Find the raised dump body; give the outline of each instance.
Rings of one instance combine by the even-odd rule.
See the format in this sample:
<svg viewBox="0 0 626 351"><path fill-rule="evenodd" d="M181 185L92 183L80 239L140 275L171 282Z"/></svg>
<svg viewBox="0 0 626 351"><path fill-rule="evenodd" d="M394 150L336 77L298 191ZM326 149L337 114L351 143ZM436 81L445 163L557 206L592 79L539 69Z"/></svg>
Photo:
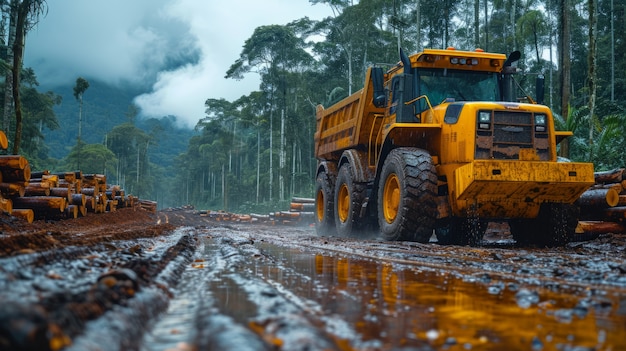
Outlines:
<svg viewBox="0 0 626 351"><path fill-rule="evenodd" d="M368 70L364 88L325 110L320 104L317 109L316 119L315 146L315 154L318 159L338 160L344 150L352 148L360 148L371 143L374 126L379 128L386 109L374 106L373 101L374 91L371 82L371 70Z"/></svg>
<svg viewBox="0 0 626 351"><path fill-rule="evenodd" d="M511 85L514 62L519 58L519 52L509 56L478 51L426 50L410 57L402 54L400 63L386 72L376 66L368 69L363 89L328 108L318 107L315 140L315 154L318 161L316 184L316 227L320 233L338 233L342 235L359 235L363 229L376 228L387 240L413 240L426 243L434 232L441 243L478 244L489 220L507 220L516 241L544 245L560 245L570 240L577 222L576 199L594 183L592 164L557 161L557 143L572 133L555 131L553 117L549 108L540 104L518 102Z"/></svg>

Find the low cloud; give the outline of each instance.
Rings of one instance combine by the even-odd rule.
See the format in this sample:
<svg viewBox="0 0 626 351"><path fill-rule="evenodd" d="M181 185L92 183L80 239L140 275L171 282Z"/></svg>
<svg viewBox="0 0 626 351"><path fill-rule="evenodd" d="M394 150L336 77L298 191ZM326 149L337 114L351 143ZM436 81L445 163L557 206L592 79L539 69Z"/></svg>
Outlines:
<svg viewBox="0 0 626 351"><path fill-rule="evenodd" d="M204 0L111 0L99 2L79 0L50 1L48 15L40 19L40 24L27 35L26 65L34 68L40 82L46 85L72 85L78 76L102 81L112 85L129 84L139 87L146 87L147 92L134 99L144 117L176 116L181 125L192 128L204 115L204 102L209 98L222 98L234 100L258 88L259 78L254 73L239 81L224 79L224 75L232 63L238 58L244 43L259 25L284 24L306 16L315 19L320 19L330 14L330 10L322 5L312 6L308 0L271 0L263 1L233 0L226 2L208 2Z"/></svg>

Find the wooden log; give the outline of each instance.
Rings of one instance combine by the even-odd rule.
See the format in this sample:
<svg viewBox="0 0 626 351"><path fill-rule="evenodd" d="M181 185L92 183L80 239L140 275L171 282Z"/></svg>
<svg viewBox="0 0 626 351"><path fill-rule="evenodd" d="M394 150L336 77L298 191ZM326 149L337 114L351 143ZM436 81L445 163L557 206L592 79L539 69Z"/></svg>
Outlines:
<svg viewBox="0 0 626 351"><path fill-rule="evenodd" d="M13 199L13 206L20 208L30 208L36 211L38 210L56 210L60 212L64 212L67 206L67 200L65 197L51 196L34 196L32 197L19 197Z"/></svg>
<svg viewBox="0 0 626 351"><path fill-rule="evenodd" d="M616 207L608 208L601 211L599 218L594 218L597 220L608 221L619 222L623 222L626 218L626 206L618 206Z"/></svg>
<svg viewBox="0 0 626 351"><path fill-rule="evenodd" d="M59 177L56 175L48 174L50 175L44 175L41 177L42 181L46 181L46 182L50 183L51 187L58 187L59 181Z"/></svg>
<svg viewBox="0 0 626 351"><path fill-rule="evenodd" d="M624 168L612 169L614 170L594 172L594 178L596 184L619 183L624 179Z"/></svg>
<svg viewBox="0 0 626 351"><path fill-rule="evenodd" d="M315 207L315 203L306 203L292 202L290 205L290 210L295 211L304 211L309 212L314 211Z"/></svg>
<svg viewBox="0 0 626 351"><path fill-rule="evenodd" d="M86 196L83 194L72 194L70 197L70 203L74 205L81 206L86 206Z"/></svg>
<svg viewBox="0 0 626 351"><path fill-rule="evenodd" d="M56 186L60 187L69 188L73 188L74 186L74 182L69 182L65 180L62 179L58 181L58 185Z"/></svg>
<svg viewBox="0 0 626 351"><path fill-rule="evenodd" d="M8 147L8 139L6 135L3 131L0 131L0 148L3 149L7 149Z"/></svg>
<svg viewBox="0 0 626 351"><path fill-rule="evenodd" d="M620 194L619 197L618 204L615 206L626 206L626 194Z"/></svg>
<svg viewBox="0 0 626 351"><path fill-rule="evenodd" d="M50 195L52 196L65 197L69 202L72 198L72 194L73 196L74 192L71 188L59 187L54 187L50 189Z"/></svg>
<svg viewBox="0 0 626 351"><path fill-rule="evenodd" d="M65 214L67 218L74 219L78 218L78 206L74 205L68 205L65 210Z"/></svg>
<svg viewBox="0 0 626 351"><path fill-rule="evenodd" d="M250 214L253 219L256 219L261 221L265 221L270 219L270 217L269 215L259 214L251 213L253 214Z"/></svg>
<svg viewBox="0 0 626 351"><path fill-rule="evenodd" d="M619 193L613 188L606 188L604 189L590 189L584 192L579 198L576 202L581 208L604 209L604 208L613 207L617 205L619 201Z"/></svg>
<svg viewBox="0 0 626 351"><path fill-rule="evenodd" d="M69 183L72 183L76 181L77 177L75 172L66 172L61 176L59 176L60 178L62 177L63 180Z"/></svg>
<svg viewBox="0 0 626 351"><path fill-rule="evenodd" d="M296 197L292 197L292 201L290 202L301 203L315 203L315 199L313 198L308 198Z"/></svg>
<svg viewBox="0 0 626 351"><path fill-rule="evenodd" d="M30 183L29 185L25 187L24 197L25 196L49 196L50 194L50 188L47 183ZM41 185L44 184L46 185Z"/></svg>
<svg viewBox="0 0 626 351"><path fill-rule="evenodd" d="M106 176L101 174L84 174L83 177L83 184L86 186L90 187L94 187L102 185L106 185Z"/></svg>
<svg viewBox="0 0 626 351"><path fill-rule="evenodd" d="M96 206L95 197L87 195L85 195L85 206L88 212L96 212Z"/></svg>
<svg viewBox="0 0 626 351"><path fill-rule="evenodd" d="M618 192L618 194L622 193L622 192L624 189L621 183L608 183L606 184L598 184L594 185L589 189L613 189Z"/></svg>
<svg viewBox="0 0 626 351"><path fill-rule="evenodd" d="M117 207L117 201L115 200L107 200L106 203L106 211L111 212L112 212L116 211Z"/></svg>
<svg viewBox="0 0 626 351"><path fill-rule="evenodd" d="M130 207L128 199L123 198L125 197L119 196L115 196L114 200L116 200L118 204L117 207L120 208Z"/></svg>
<svg viewBox="0 0 626 351"><path fill-rule="evenodd" d="M579 224L583 231L587 233L599 234L612 233L625 233L625 228L623 224L614 222L596 221L579 221Z"/></svg>
<svg viewBox="0 0 626 351"><path fill-rule="evenodd" d="M156 212L157 210L157 202L148 200L140 200L139 203L140 207L151 212ZM227 217L230 218L231 214L221 213L224 216L221 216L217 219L222 219L226 220Z"/></svg>
<svg viewBox="0 0 626 351"><path fill-rule="evenodd" d="M0 211L4 212L5 213L11 214L13 210L13 203L11 199L8 199L0 197Z"/></svg>
<svg viewBox="0 0 626 351"><path fill-rule="evenodd" d="M61 172L53 173L56 174L59 178L60 179L64 179L67 181L74 181L82 178L82 171L78 170L80 171Z"/></svg>
<svg viewBox="0 0 626 351"><path fill-rule="evenodd" d="M2 182L4 183L0 183L0 192L3 196L14 197L21 197L25 195L25 185L17 182L10 183L6 183Z"/></svg>
<svg viewBox="0 0 626 351"><path fill-rule="evenodd" d="M37 171L31 172L31 179L36 178L41 179L43 175L47 175L51 173L47 170L43 170L45 171Z"/></svg>
<svg viewBox="0 0 626 351"><path fill-rule="evenodd" d="M34 181L31 179L27 186L44 187L49 188L47 189L51 188L50 183L49 183L45 181Z"/></svg>
<svg viewBox="0 0 626 351"><path fill-rule="evenodd" d="M98 188L92 187L82 187L81 191L80 192L85 195L94 197L99 195L100 193Z"/></svg>
<svg viewBox="0 0 626 351"><path fill-rule="evenodd" d="M31 209L14 209L11 214L14 217L22 219L26 221L30 224L34 221L34 211Z"/></svg>
<svg viewBox="0 0 626 351"><path fill-rule="evenodd" d="M2 174L2 178L3 182L9 183L14 182L28 182L31 177L31 171L30 167L27 163L23 168L8 168L0 167L0 171Z"/></svg>
<svg viewBox="0 0 626 351"><path fill-rule="evenodd" d="M20 155L0 155L0 168L23 169L29 164L27 159L24 157Z"/></svg>

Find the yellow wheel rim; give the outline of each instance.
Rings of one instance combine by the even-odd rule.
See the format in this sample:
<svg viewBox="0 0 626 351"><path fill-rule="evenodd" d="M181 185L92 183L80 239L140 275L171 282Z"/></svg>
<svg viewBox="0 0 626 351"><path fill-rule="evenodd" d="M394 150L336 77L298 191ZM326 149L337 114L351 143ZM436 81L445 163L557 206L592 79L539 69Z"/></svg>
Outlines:
<svg viewBox="0 0 626 351"><path fill-rule="evenodd" d="M398 178L396 174L391 174L386 180L384 188L383 199L383 213L386 221L390 224L394 222L397 216L400 202L400 183Z"/></svg>
<svg viewBox="0 0 626 351"><path fill-rule="evenodd" d="M318 222L322 222L324 219L325 214L324 207L324 195L322 189L321 189L317 192L316 199L316 217L317 215Z"/></svg>
<svg viewBox="0 0 626 351"><path fill-rule="evenodd" d="M337 204L337 211L340 220L343 224L348 218L350 207L350 194L347 185L345 184L341 184L338 195Z"/></svg>

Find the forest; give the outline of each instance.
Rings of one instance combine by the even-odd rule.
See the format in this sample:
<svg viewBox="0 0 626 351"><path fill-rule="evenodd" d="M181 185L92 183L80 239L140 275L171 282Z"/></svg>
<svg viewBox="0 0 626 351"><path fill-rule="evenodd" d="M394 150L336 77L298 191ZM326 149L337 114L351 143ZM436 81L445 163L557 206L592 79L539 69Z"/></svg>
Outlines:
<svg viewBox="0 0 626 351"><path fill-rule="evenodd" d="M310 5L330 7L332 15L318 22L305 17L283 25L258 26L242 46L241 54L224 74L226 78L236 80L248 75L259 75L261 84L254 91L233 101L206 96L206 114L192 131L177 131L176 137L164 138L163 130L172 130L176 116L165 116L161 119L138 120L136 107L129 104L117 109L116 124L100 127L101 134L91 139L77 135L61 154L52 152L49 146L58 141L45 139L49 131L63 129L57 117L60 100L75 99L77 108L70 112L73 120L81 114L84 94L89 93L90 82L78 76L73 93L39 92L35 71L22 65L24 34L45 18L46 0L6 0L0 2L2 14L2 75L5 79L0 90L4 96L2 126L10 141L9 153L26 155L34 169L55 171L80 170L87 173L102 173L134 195L159 201L162 206L194 205L199 208L245 213L271 211L287 207L291 197L312 197L316 162L313 156L313 135L315 128L315 107L319 104L328 106L362 88L366 68L371 65L392 66L399 61L399 47L410 54L426 48L480 49L507 54L518 49L522 54L517 81L526 91L533 91L537 75L544 75L546 84L544 103L553 110L559 129L574 131L574 137L561 146L560 154L573 160L593 162L597 171L626 166L626 56L619 54L626 52L626 2L612 0L479 0L442 1L408 0L310 0ZM168 145L174 138L180 145Z"/></svg>

